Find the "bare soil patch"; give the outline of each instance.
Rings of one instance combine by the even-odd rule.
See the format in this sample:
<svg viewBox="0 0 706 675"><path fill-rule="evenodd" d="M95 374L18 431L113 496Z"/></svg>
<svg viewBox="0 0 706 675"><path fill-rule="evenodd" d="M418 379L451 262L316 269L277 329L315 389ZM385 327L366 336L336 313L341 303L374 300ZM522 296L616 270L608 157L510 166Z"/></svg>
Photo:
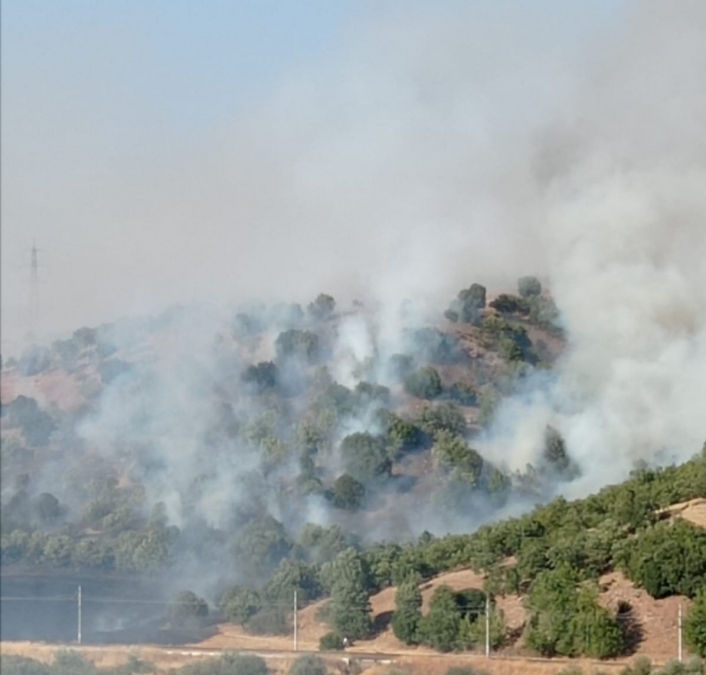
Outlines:
<svg viewBox="0 0 706 675"><path fill-rule="evenodd" d="M685 615L691 601L683 596L673 596L658 600L654 599L645 591L638 588L619 571L601 576L600 583L602 591L599 600L602 605L616 611L623 605L624 611L619 614L621 620L633 623L640 641L636 644L636 654L647 656L653 659L665 661L678 656L678 617L680 604Z"/></svg>
<svg viewBox="0 0 706 675"><path fill-rule="evenodd" d="M706 528L706 498L697 498L684 502L675 504L668 507L657 512L659 516L675 519L684 519L702 528Z"/></svg>

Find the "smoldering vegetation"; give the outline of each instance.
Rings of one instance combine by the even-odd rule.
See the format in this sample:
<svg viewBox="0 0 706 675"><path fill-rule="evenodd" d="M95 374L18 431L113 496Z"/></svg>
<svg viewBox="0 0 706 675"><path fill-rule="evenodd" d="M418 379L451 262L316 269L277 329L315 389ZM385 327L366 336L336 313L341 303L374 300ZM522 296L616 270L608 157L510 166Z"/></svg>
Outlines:
<svg viewBox="0 0 706 675"><path fill-rule="evenodd" d="M342 78L344 92L318 86L321 73L303 79L312 92L313 112L302 101L290 120L292 90L284 91L267 114L245 126L258 140L262 123L272 125L277 153L268 142L258 149L286 185L279 191L263 178L254 201L234 191L267 234L274 218L295 213L295 224L278 240L274 266L294 257L288 244L308 240L301 223L342 222L350 231L395 233L384 242L331 235L323 267L338 267L338 252L349 242L362 261L372 252L371 295L377 302L343 304L323 293L307 304L249 304L232 311L208 305L179 306L153 317L121 321L34 348L3 364L2 563L151 574L166 594L188 587L212 601L234 583L251 590L300 574L300 588L323 592L299 565L324 565L349 548L383 540L403 542L433 534L473 530L488 521L527 510L557 494L585 495L589 490L623 479L636 466L673 463L691 457L703 440L703 403L706 401L706 13L702 2L643 3L629 12L588 69L572 78L570 101L550 105L543 99L522 120L499 109L525 110L513 87L499 87L515 104L504 108L492 95L473 123L454 126L470 104L441 85L440 72L458 60L442 57L430 68L402 27L400 41L416 59L390 63L373 81L384 104L384 121L404 119L380 162L374 129L380 128L379 106L345 86L370 70L370 63ZM493 282L499 292L488 295L483 285L545 262L551 295L536 278L524 278L516 288ZM337 119L338 107L349 111L346 121L323 127L316 144L302 143L317 113ZM467 44L467 36L439 22L430 34L439 43ZM391 176L360 195L340 188L369 176ZM204 196L212 226L225 193ZM405 82L403 100L385 96L388 80ZM239 591L233 602L250 619L254 605ZM205 176L227 174L227 167L204 160ZM436 304L429 302L453 281L458 289ZM187 212L192 223L201 223L200 199ZM363 151L351 154L346 124ZM468 279L469 258L486 260ZM452 84L463 90L469 84L456 69ZM283 281L271 273L263 283L269 291ZM432 93L421 97L420 67ZM332 276L356 276L343 264ZM427 123L402 115L406 105ZM438 220L451 223L443 238L437 229ZM184 599L198 616L199 598ZM418 175L399 167L425 165ZM450 128L442 143L436 128Z"/></svg>
<svg viewBox="0 0 706 675"><path fill-rule="evenodd" d="M377 540L412 541L424 532L470 531L489 519L513 512L553 494L558 482L572 480L575 470L557 433L551 431L535 465L517 473L471 447L491 420L495 402L525 387L534 374L551 367L563 344L554 311L539 316L537 308L554 307L538 281L536 288L486 303L485 290L479 283L450 300L451 316L421 317L408 302L399 308L399 333L382 338L375 313L359 305L343 310L330 295L321 294L305 308L295 304L245 306L231 312L205 306L175 307L156 317L82 330L47 347L35 346L5 364L4 378L16 386L16 396L2 409L2 562L108 572L150 573L169 568L166 592L188 586L212 599L226 584L266 582L284 559L322 564L350 546L365 546ZM72 403L48 396L45 384L61 381L75 393Z"/></svg>

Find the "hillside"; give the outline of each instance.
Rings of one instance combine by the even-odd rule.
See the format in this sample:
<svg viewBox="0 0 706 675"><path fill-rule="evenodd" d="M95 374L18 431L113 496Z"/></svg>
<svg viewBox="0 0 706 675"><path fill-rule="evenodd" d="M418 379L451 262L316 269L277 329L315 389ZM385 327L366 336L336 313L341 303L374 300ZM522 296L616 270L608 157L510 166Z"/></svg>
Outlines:
<svg viewBox="0 0 706 675"><path fill-rule="evenodd" d="M287 649L291 642L293 594L297 592L299 643L309 650L350 640L349 651L414 654L480 650L484 644L486 597L491 599L491 643L495 653L600 658L643 653L662 659L669 653L675 607L697 597L706 575L706 534L698 526L706 490L706 454L678 467L638 467L629 481L582 500L551 499L582 474L559 430L547 426L534 443L533 463L518 471L497 460L483 443L501 401L540 386L566 345L551 296L535 278L518 283L518 295L501 294L490 299L479 283L461 290L448 307L428 316L403 305L392 333L376 312L360 306L340 310L332 297L321 294L305 310L297 305L255 306L227 314L205 307L175 308L157 317L75 332L72 337L4 361L2 376L2 562L3 572L135 577L150 585L150 612L140 611L140 599L102 593L101 626L147 621L143 634L196 643L205 648Z"/></svg>
<svg viewBox="0 0 706 675"><path fill-rule="evenodd" d="M325 511L328 524L342 526L353 538L367 535L373 523L380 529L373 538L414 538L426 529L442 533L452 521L462 520L470 502L490 512L500 510L515 497L541 499L569 465L563 448L552 439L555 456L538 448L539 462L557 468L548 481L528 481L480 454L469 445L491 421L498 401L514 392L532 372L550 367L564 345L551 299L538 284L527 297L503 295L487 303L485 288L475 283L434 316L423 316L405 306L398 331L382 335L377 313L362 307L339 311L333 298L321 294L305 311L298 305L253 306L228 314L203 307L175 308L155 317L77 331L70 338L28 348L19 358L4 359L0 392L2 403L3 530L77 538L105 550L97 555L72 555L72 565L140 572L157 565L174 545L166 541L139 561L129 555L127 539L144 536L152 521L180 530L182 540L202 536L201 522L206 520L215 538L253 520L246 502L239 497L254 478L261 483L255 499L265 504L274 528L282 527L282 546L292 546L310 511ZM25 555L17 541L3 549L3 562L67 564L36 553ZM424 516L410 521L405 513L416 499L426 504ZM276 566L279 554L275 545L266 575ZM296 509L282 509L284 498L297 501ZM205 450L210 461L199 460Z"/></svg>

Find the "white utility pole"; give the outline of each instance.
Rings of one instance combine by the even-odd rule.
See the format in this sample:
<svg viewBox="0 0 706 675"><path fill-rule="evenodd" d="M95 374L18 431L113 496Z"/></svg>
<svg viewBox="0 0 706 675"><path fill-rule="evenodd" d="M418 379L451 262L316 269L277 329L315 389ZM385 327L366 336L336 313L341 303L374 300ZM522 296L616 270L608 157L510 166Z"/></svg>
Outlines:
<svg viewBox="0 0 706 675"><path fill-rule="evenodd" d="M681 603L678 607L678 658L679 662L683 662L683 656L682 633L682 607Z"/></svg>
<svg viewBox="0 0 706 675"><path fill-rule="evenodd" d="M77 636L77 641L79 645L82 643L82 589L80 585L78 587L78 613Z"/></svg>
<svg viewBox="0 0 706 675"><path fill-rule="evenodd" d="M294 613L293 618L294 635L293 637L294 649L295 653L298 649L298 609L297 596L297 592L295 589L294 594Z"/></svg>
<svg viewBox="0 0 706 675"><path fill-rule="evenodd" d="M490 658L490 601L489 594L486 594L486 608L485 615L486 635L485 648L486 654L486 658Z"/></svg>

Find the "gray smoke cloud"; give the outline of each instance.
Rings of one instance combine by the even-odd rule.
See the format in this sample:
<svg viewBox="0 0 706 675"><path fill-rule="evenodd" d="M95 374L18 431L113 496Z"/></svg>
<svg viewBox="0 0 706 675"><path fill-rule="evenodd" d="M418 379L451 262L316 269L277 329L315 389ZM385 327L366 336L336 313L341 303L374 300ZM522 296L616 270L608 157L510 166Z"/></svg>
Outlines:
<svg viewBox="0 0 706 675"><path fill-rule="evenodd" d="M217 304L256 297L306 301L321 291L332 292L342 305L360 295L376 308L345 319L332 342L334 378L353 386L376 351L395 353L408 320L399 309L402 299L414 300L413 322L435 320L457 290L476 280L506 291L518 276L533 272L547 278L571 342L553 377L532 379L523 393L503 403L491 431L476 444L483 454L516 470L537 461L548 422L560 430L584 474L567 489L575 495L624 477L637 459L665 462L690 456L705 439L701 413L706 402L706 223L706 6L695 0L668 3L642 2L625 14L612 32L584 49L572 48L545 14L499 12L474 23L474 13L401 13L355 29L349 42L329 63L296 72L274 93L185 150L180 144L130 177L109 171L109 180L90 179L110 233L130 222L114 262L102 257L99 289L112 279L126 297L120 311L209 297ZM232 447L226 438L203 444L215 422L204 398L228 367L272 358L275 332L254 345L249 353L228 352L225 363L211 342L225 315L190 315L171 326L181 345L173 362L163 344L153 377L138 392L130 389L129 375L104 393L95 415L80 428L84 442L111 457L148 447L162 471L145 477L150 499L165 501L171 521L180 524L188 507L216 526L231 517L231 507L251 499L245 484L256 463L251 448ZM313 498L304 514L289 514L273 488L259 496L276 518L327 523L330 514ZM74 298L86 294L85 320L103 313L107 296L91 292L84 273L65 286ZM240 419L256 420L267 414L237 391L229 391ZM208 489L185 508L179 497L206 468ZM461 524L419 519L415 527L457 528ZM379 532L404 531L393 512ZM349 430L374 429L372 419L362 414Z"/></svg>
<svg viewBox="0 0 706 675"><path fill-rule="evenodd" d="M702 417L706 394L706 189L706 5L688 1L668 5L657 2L640 3L597 59L577 98L575 115L553 129L540 153L537 176L542 180L545 217L539 232L547 255L552 291L561 309L571 342L552 386L534 391L522 400L511 400L500 414L490 446L516 465L532 460L548 421L562 430L569 447L586 473L575 488L577 494L623 478L636 460L667 462L686 459L698 450L706 437Z"/></svg>

